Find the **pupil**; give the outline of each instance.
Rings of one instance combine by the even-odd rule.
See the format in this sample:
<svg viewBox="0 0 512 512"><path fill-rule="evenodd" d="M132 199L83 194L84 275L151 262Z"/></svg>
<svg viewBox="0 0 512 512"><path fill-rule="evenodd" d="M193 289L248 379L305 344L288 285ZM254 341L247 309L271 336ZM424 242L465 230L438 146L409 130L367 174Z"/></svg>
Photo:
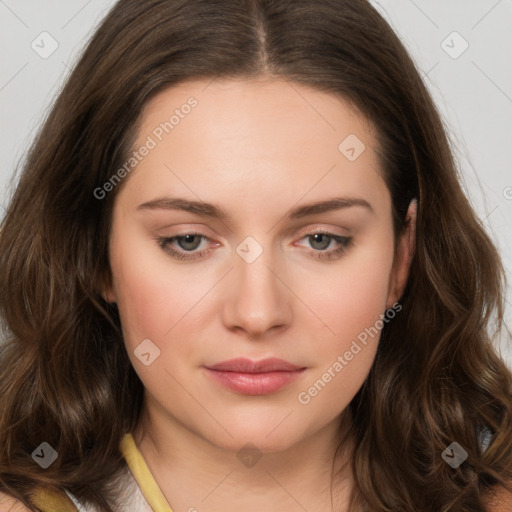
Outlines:
<svg viewBox="0 0 512 512"><path fill-rule="evenodd" d="M312 236L313 240L314 240L312 245L314 246L315 243L319 242L321 247L316 247L317 249L324 250L328 247L330 239L328 235L319 233L321 234L316 234ZM324 242L322 245L322 236L324 238Z"/></svg>
<svg viewBox="0 0 512 512"><path fill-rule="evenodd" d="M200 238L196 235L186 235L180 238L180 245L181 245L183 249L187 249L191 250L197 248L199 239ZM195 244L194 242L193 244L193 239L197 239ZM191 243L192 247L190 245Z"/></svg>

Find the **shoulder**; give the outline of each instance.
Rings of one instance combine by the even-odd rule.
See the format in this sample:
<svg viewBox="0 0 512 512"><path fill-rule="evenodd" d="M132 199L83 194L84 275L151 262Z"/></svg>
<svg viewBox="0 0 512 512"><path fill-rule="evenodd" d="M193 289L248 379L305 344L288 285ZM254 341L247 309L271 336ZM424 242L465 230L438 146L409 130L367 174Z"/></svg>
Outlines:
<svg viewBox="0 0 512 512"><path fill-rule="evenodd" d="M45 511L60 512L77 512L78 508L65 491L53 490L42 488L38 488L32 493L31 498L37 508ZM11 496L4 493L0 492L0 512L33 512L34 508L28 508L20 502Z"/></svg>
<svg viewBox="0 0 512 512"><path fill-rule="evenodd" d="M0 492L0 512L29 512L31 511L17 500L10 496L4 493Z"/></svg>
<svg viewBox="0 0 512 512"><path fill-rule="evenodd" d="M507 489L502 486L497 486L492 490L487 492L485 496L484 501L487 511L488 512L508 512L512 511L512 481Z"/></svg>

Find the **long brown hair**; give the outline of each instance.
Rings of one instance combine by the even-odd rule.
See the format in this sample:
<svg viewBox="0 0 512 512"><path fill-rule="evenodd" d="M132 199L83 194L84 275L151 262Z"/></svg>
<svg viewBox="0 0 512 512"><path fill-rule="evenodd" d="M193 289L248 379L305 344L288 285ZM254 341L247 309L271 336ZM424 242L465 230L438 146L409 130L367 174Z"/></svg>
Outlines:
<svg viewBox="0 0 512 512"><path fill-rule="evenodd" d="M491 343L503 323L504 274L498 253L462 191L442 122L413 62L388 24L366 0L120 0L99 26L61 92L29 152L19 183L8 207L0 234L0 309L6 341L0 348L0 489L35 510L29 495L36 485L67 489L79 499L111 512L116 490L108 485L125 465L119 450L120 438L139 423L144 390L125 352L117 309L103 300L100 291L109 278L108 243L113 202L121 185L100 200L93 192L109 180L127 160L143 106L161 90L190 79L240 78L264 75L304 84L351 101L378 129L383 175L392 196L395 236L403 234L405 214L412 197L418 200L416 250L402 303L403 311L384 327L376 359L365 383L350 404L356 446L353 463L356 482L352 504L370 511L485 511L482 493L497 483L504 484L512 478L512 376ZM466 462L453 470L440 455L454 440L469 453ZM55 462L43 471L30 455L44 441L59 453ZM492 436L486 451L481 442L482 431Z"/></svg>

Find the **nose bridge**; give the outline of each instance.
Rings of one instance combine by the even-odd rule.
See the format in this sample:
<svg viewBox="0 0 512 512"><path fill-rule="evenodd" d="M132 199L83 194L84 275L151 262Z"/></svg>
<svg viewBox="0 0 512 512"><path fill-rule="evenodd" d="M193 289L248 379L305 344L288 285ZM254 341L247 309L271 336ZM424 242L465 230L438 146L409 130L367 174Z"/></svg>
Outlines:
<svg viewBox="0 0 512 512"><path fill-rule="evenodd" d="M265 247L252 237L247 237L237 246L232 277L232 289L229 302L226 306L225 313L225 322L232 328L240 328L253 335L260 335L273 328L289 323L291 314L287 289L279 279L279 265L276 261L277 257L271 247Z"/></svg>

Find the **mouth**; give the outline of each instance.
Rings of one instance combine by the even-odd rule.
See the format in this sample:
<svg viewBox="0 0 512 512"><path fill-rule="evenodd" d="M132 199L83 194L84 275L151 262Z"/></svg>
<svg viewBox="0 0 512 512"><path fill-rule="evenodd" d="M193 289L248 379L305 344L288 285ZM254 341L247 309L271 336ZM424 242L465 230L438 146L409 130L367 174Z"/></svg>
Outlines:
<svg viewBox="0 0 512 512"><path fill-rule="evenodd" d="M208 376L218 383L231 390L241 394L250 395L267 395L279 391L298 379L306 369L305 367L300 367L281 359L271 358L258 361L253 361L249 359L239 358L204 367Z"/></svg>

